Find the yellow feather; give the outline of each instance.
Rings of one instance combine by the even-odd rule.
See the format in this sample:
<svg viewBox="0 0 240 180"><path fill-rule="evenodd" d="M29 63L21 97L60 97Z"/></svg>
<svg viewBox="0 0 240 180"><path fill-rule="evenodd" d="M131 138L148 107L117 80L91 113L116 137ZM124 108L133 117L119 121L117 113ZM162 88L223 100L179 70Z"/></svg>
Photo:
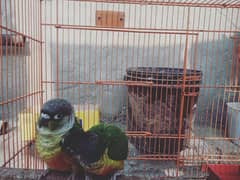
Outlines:
<svg viewBox="0 0 240 180"><path fill-rule="evenodd" d="M99 175L103 175L110 172L107 171L115 171L123 169L124 165L124 161L118 161L110 159L107 152L108 151L107 148L103 155L100 159L100 160L96 162L93 165L92 163L90 168L86 168L87 171L91 173L93 173Z"/></svg>

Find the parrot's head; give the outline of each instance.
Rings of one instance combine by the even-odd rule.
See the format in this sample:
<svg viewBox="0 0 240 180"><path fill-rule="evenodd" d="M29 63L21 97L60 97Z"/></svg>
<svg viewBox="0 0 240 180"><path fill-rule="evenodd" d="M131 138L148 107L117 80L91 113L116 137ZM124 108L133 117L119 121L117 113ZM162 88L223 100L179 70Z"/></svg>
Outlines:
<svg viewBox="0 0 240 180"><path fill-rule="evenodd" d="M61 132L67 130L73 126L75 119L74 114L74 110L72 106L69 102L64 99L52 99L43 104L42 108L41 109L39 118L37 124L37 128L38 132L42 133Z"/></svg>

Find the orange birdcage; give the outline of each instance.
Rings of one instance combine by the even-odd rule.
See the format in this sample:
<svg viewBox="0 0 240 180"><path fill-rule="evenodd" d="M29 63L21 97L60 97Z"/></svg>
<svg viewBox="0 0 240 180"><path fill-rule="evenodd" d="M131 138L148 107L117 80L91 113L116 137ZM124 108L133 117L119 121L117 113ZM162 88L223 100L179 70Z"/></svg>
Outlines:
<svg viewBox="0 0 240 180"><path fill-rule="evenodd" d="M236 0L129 0L21 0L1 0L0 38L0 65L1 69L0 76L0 166L6 168L25 168L34 170L45 169L45 164L37 156L34 150L35 126L41 105L47 100L56 97L61 97L70 101L74 106L77 118L82 118L85 129L102 122L115 124L125 131L129 139L129 157L121 174L134 178L147 179L174 178L204 179L208 177L208 172L202 171L202 167L209 164L226 164L239 165L240 161L240 118L240 79L239 66L240 2Z"/></svg>

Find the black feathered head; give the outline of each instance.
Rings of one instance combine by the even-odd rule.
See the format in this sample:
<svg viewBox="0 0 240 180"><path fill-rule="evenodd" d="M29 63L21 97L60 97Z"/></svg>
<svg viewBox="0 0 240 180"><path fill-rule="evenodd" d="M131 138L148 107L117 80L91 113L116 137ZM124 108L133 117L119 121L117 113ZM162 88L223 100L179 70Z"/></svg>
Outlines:
<svg viewBox="0 0 240 180"><path fill-rule="evenodd" d="M41 128L47 128L50 130L56 130L60 128L71 121L72 121L72 118L74 118L74 110L72 106L68 101L64 99L56 98L57 99L52 99L43 104L43 105L40 112L40 116L38 122L38 127Z"/></svg>

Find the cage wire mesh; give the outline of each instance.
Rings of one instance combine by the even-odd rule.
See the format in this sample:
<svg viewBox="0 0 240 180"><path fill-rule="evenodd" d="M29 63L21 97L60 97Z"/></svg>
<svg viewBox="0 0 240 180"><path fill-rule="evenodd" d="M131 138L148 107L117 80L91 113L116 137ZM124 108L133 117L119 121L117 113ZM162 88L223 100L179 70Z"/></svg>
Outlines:
<svg viewBox="0 0 240 180"><path fill-rule="evenodd" d="M73 0L45 0L41 1L21 0L1 0L1 41L0 52L1 56L0 121L1 129L0 166L7 167L38 169L45 169L46 165L38 158L34 149L35 125L41 104L50 98L59 97L67 99L74 105L76 114L86 119L86 127L101 122L114 124L124 129L129 138L129 156L121 173L127 176L146 179L175 178L206 178L208 174L202 171L202 166L209 163L216 164L239 164L240 158L239 138L240 130L235 128L240 126L236 116L239 112L240 94L240 47L239 37L240 11L240 1L214 0L199 1L189 0L173 0L169 1L159 0L138 0L134 1L126 0L87 0L83 1ZM236 104L226 104L232 101Z"/></svg>
<svg viewBox="0 0 240 180"><path fill-rule="evenodd" d="M34 133L34 123L30 123L33 121L33 114L38 112L34 105L40 105L40 100L42 91L40 78L41 76L41 29L40 22L41 18L40 3L39 1L29 1L1 0L0 7L1 12L0 25L0 36L1 40L0 51L1 56L0 63L1 70L0 75L1 88L0 89L0 104L1 108L0 113L0 139L1 143L0 150L0 163L2 167L13 167L20 168L24 167L29 168L34 168L34 158L26 155L24 152L29 143L28 139L33 139ZM24 130L26 124L29 124L28 129Z"/></svg>

